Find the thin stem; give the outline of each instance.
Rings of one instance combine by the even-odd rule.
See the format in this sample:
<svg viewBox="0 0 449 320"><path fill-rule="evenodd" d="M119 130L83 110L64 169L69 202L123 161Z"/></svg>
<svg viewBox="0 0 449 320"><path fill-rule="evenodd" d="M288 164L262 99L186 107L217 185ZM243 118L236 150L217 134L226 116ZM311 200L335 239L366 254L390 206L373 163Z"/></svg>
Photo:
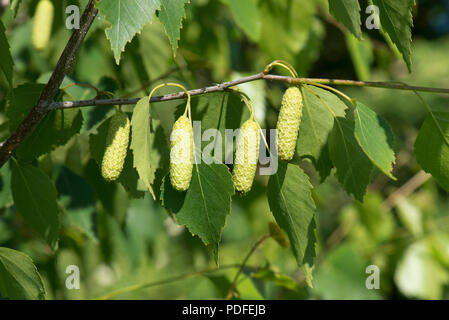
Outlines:
<svg viewBox="0 0 449 320"><path fill-rule="evenodd" d="M294 67L290 64L287 62L283 60L276 60L272 62L265 67L263 72L264 74L268 74L275 66L279 66L289 71L292 76L296 78L298 78L298 74Z"/></svg>
<svg viewBox="0 0 449 320"><path fill-rule="evenodd" d="M256 250L266 239L270 238L270 235L264 235L253 245L241 264L239 269L235 276L228 292L224 300L228 300L232 298L233 294L234 294L238 279L249 259Z"/></svg>
<svg viewBox="0 0 449 320"><path fill-rule="evenodd" d="M368 82L348 80L328 79L302 78L298 78L259 73L254 75L227 82L211 86L188 91L191 97L210 93L227 91L231 87L241 84L263 79L272 81L283 82L291 84L332 85L380 88L411 91L426 92L449 94L449 89L405 85L391 82ZM118 98L116 99L95 99L76 101L55 102L50 104L49 108L50 110L91 106L109 106L118 104L125 105L135 105L141 98ZM183 99L185 98L185 92L180 92L161 96L152 97L150 101L152 103Z"/></svg>
<svg viewBox="0 0 449 320"><path fill-rule="evenodd" d="M221 268L211 269L207 269L200 271L196 271L188 273L183 274L162 280L158 281L151 282L147 282L142 284L138 284L116 290L94 299L96 300L107 300L120 295L133 292L147 288L153 287L157 286L171 283L187 279L195 276L199 276L203 275L217 272L228 269L241 267L235 263L234 265L228 265L219 267Z"/></svg>

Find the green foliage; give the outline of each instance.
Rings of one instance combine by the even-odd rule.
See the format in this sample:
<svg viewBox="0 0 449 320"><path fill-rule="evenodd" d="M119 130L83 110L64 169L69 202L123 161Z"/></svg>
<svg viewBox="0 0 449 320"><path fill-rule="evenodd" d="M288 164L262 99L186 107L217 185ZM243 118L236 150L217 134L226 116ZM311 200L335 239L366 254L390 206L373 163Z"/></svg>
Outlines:
<svg viewBox="0 0 449 320"><path fill-rule="evenodd" d="M375 166L392 179L395 179L392 174L393 167L395 160L395 155L393 149L393 134L391 129L387 122L373 111L361 103L357 103L355 110L355 136L359 144L365 153L370 159Z"/></svg>
<svg viewBox="0 0 449 320"><path fill-rule="evenodd" d="M133 152L133 165L147 188L154 197L154 192L152 186L155 176L155 171L156 167L154 167L151 158L151 135L149 123L150 119L150 105L148 97L141 99L137 104L134 110L131 122L132 126L132 133L131 148Z"/></svg>
<svg viewBox="0 0 449 320"><path fill-rule="evenodd" d="M11 89L13 86L13 61L10 53L10 49L5 33L5 28L2 22L0 20L0 70L2 71L6 78Z"/></svg>
<svg viewBox="0 0 449 320"><path fill-rule="evenodd" d="M110 24L111 26L105 30L107 38L109 39L116 63L119 64L122 52L124 51L126 44L132 40L135 35L141 31L144 25L153 21L156 10L160 9L161 4L159 0L136 0L131 6L127 1L117 0L110 1L102 0L96 4L101 13Z"/></svg>
<svg viewBox="0 0 449 320"><path fill-rule="evenodd" d="M306 174L297 166L283 162L279 162L278 172L270 177L267 189L267 195L271 210L278 224L287 234L297 261L298 265L306 269L313 265L313 259L315 255L315 204L311 196L312 187ZM307 282L311 285L311 275L306 270Z"/></svg>
<svg viewBox="0 0 449 320"><path fill-rule="evenodd" d="M37 232L50 246L54 250L56 251L59 237L59 210L56 199L57 195L55 188L48 176L41 170L30 164L13 162L12 168L11 185L12 194L17 211L21 214L25 222Z"/></svg>
<svg viewBox="0 0 449 320"><path fill-rule="evenodd" d="M335 1L329 0L329 8L330 12L338 21L343 23L357 38L361 38L362 33L361 29L360 8L360 3L356 0L349 0Z"/></svg>
<svg viewBox="0 0 449 320"><path fill-rule="evenodd" d="M338 97L330 92L314 86L305 85L302 90L304 101L302 121L299 132L299 136L297 142L297 151L300 156L310 156L317 161L327 142L328 137L334 125L334 118L339 117L344 118L347 107Z"/></svg>
<svg viewBox="0 0 449 320"><path fill-rule="evenodd" d="M359 145L354 135L355 124L353 119L337 118L336 117L334 127L329 137L329 155L336 169L336 174L338 179L348 193L353 194L357 200L362 201L368 185L373 167L370 160Z"/></svg>
<svg viewBox="0 0 449 320"><path fill-rule="evenodd" d="M415 4L415 0L406 0L402 1L390 0L372 0L373 4L378 6L380 11L379 16L382 30L385 32L401 53L405 62L410 72L411 69L411 29L413 25L413 21L412 10Z"/></svg>
<svg viewBox="0 0 449 320"><path fill-rule="evenodd" d="M11 299L45 299L45 291L43 281L30 257L21 252L7 248L0 247L0 291L4 297L7 297Z"/></svg>
<svg viewBox="0 0 449 320"><path fill-rule="evenodd" d="M172 189L168 175L165 179L163 186L163 193L162 197L164 205L168 207L168 204L179 203L179 198L183 196L182 203L178 204L179 207L172 211L175 213L177 222L182 225L185 225L193 235L197 235L206 245L213 245L216 261L218 261L217 251L223 229L226 219L230 212L231 201L231 197L234 193L234 189L231 176L227 167L222 164L212 164L208 165L203 163L194 165L192 178L189 190L182 196L179 192ZM215 183L220 180L219 184Z"/></svg>
<svg viewBox="0 0 449 320"><path fill-rule="evenodd" d="M176 55L176 51L178 47L178 42L180 39L180 30L182 27L182 21L185 16L185 5L189 3L189 0L161 0L161 9L159 14L159 18L162 23L163 24L173 49L173 54Z"/></svg>
<svg viewBox="0 0 449 320"><path fill-rule="evenodd" d="M448 138L449 126L449 114L446 108L442 106L429 112L416 139L414 151L418 162L425 171L433 175L445 190L449 190L449 142Z"/></svg>
<svg viewBox="0 0 449 320"><path fill-rule="evenodd" d="M242 1L236 0L226 0L225 2L229 5L236 23L245 33L252 41L259 41L261 33L262 21L259 7L257 5L257 1L255 0Z"/></svg>

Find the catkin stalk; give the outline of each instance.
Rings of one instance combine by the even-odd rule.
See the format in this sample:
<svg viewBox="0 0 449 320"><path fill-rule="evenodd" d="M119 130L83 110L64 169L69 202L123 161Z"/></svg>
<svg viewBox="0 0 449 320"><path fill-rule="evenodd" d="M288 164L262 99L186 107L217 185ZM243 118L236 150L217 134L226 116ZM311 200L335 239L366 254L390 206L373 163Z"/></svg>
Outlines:
<svg viewBox="0 0 449 320"><path fill-rule="evenodd" d="M122 112L118 112L111 118L106 141L106 149L103 158L101 172L105 180L110 181L114 181L119 177L125 162L129 140L130 126L130 122L126 114Z"/></svg>
<svg viewBox="0 0 449 320"><path fill-rule="evenodd" d="M53 20L54 12L54 8L53 3L49 0L40 0L36 8L35 16L33 20L32 37L32 43L36 50L41 50L45 49L48 43L50 38Z"/></svg>
<svg viewBox="0 0 449 320"><path fill-rule="evenodd" d="M193 137L193 129L189 120L184 114L175 123L171 135L170 164L170 178L173 188L179 191L186 191L189 187L192 176L193 162L193 152L194 148Z"/></svg>
<svg viewBox="0 0 449 320"><path fill-rule="evenodd" d="M237 140L237 145L235 161L233 172L233 180L235 189L241 193L245 194L251 190L257 167L259 152L259 129L257 124L254 120L250 119L243 124L240 129L240 133Z"/></svg>
<svg viewBox="0 0 449 320"><path fill-rule="evenodd" d="M289 87L286 91L282 99L281 107L277 124L278 154L280 159L288 161L293 158L296 146L302 114L303 100L301 92L298 87Z"/></svg>

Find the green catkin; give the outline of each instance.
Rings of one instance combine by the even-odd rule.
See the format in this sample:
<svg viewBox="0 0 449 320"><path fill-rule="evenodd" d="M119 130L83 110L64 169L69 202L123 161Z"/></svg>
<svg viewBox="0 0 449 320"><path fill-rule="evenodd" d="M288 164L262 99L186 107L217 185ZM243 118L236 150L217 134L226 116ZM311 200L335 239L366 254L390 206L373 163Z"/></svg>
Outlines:
<svg viewBox="0 0 449 320"><path fill-rule="evenodd" d="M252 118L243 124L240 129L240 133L237 140L237 146L236 150L235 163L232 176L235 189L239 192L244 194L250 191L251 189L256 172L259 153L259 128L256 122Z"/></svg>
<svg viewBox="0 0 449 320"><path fill-rule="evenodd" d="M302 113L303 103L302 93L298 87L289 87L286 91L282 99L281 107L277 124L278 155L280 159L288 161L293 158L296 146Z"/></svg>
<svg viewBox="0 0 449 320"><path fill-rule="evenodd" d="M130 122L126 114L122 112L117 112L110 120L106 143L106 148L102 162L102 175L106 181L114 181L119 177L125 162L129 140L130 128Z"/></svg>
<svg viewBox="0 0 449 320"><path fill-rule="evenodd" d="M193 128L187 116L183 115L175 123L171 134L170 167L170 178L173 188L179 191L186 191L189 187L192 176L193 162L193 152L194 148L193 135Z"/></svg>
<svg viewBox="0 0 449 320"><path fill-rule="evenodd" d="M36 50L41 50L45 49L48 43L50 38L53 20L54 12L54 8L53 3L49 0L40 0L37 6L33 21L32 36L32 44Z"/></svg>

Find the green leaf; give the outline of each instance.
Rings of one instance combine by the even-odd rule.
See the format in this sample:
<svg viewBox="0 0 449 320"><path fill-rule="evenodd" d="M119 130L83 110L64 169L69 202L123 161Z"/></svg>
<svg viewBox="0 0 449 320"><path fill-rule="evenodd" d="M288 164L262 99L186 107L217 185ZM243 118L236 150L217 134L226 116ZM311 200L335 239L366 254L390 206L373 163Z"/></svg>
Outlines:
<svg viewBox="0 0 449 320"><path fill-rule="evenodd" d="M414 145L414 151L417 160L423 170L431 174L447 192L449 189L449 111L443 106L431 109L420 130Z"/></svg>
<svg viewBox="0 0 449 320"><path fill-rule="evenodd" d="M43 154L47 153L53 150L57 147L66 144L70 138L79 132L81 128L83 120L82 114L80 110L74 109L72 110L55 110L48 113L31 133L17 149L17 155L21 160L28 161L32 160ZM7 116L10 120L10 131L13 132L26 117L30 112L38 99L45 85L43 84L25 84L13 89L14 101L9 100L7 112Z"/></svg>
<svg viewBox="0 0 449 320"><path fill-rule="evenodd" d="M362 201L368 184L373 167L371 162L359 145L354 135L354 121L349 119L341 118L336 118L334 127L329 137L329 153L333 163L337 170L336 174L339 181L347 192L354 195L356 199Z"/></svg>
<svg viewBox="0 0 449 320"><path fill-rule="evenodd" d="M15 300L34 299L45 299L45 288L41 277L36 267L30 257L23 253L18 251L3 247L0 247L0 292L1 296Z"/></svg>
<svg viewBox="0 0 449 320"><path fill-rule="evenodd" d="M302 49L306 48L312 28L316 6L314 2L307 0L286 1L272 0L261 1L260 9L262 20L262 24L261 35L259 41L259 47L273 59L282 59L288 61L294 61L296 56Z"/></svg>
<svg viewBox="0 0 449 320"><path fill-rule="evenodd" d="M0 69L4 74L9 84L11 90L13 87L13 81L12 83L13 75L13 65L14 65L10 51L10 47L5 34L5 28L1 20L0 21Z"/></svg>
<svg viewBox="0 0 449 320"><path fill-rule="evenodd" d="M32 109L35 103L38 99L41 93L45 86L44 84L24 84L19 86L13 90L14 94L14 101L10 100L9 99L6 114L9 119L9 124L11 132L15 131L19 125L26 117Z"/></svg>
<svg viewBox="0 0 449 320"><path fill-rule="evenodd" d="M393 180L397 180L392 174L393 166L395 162L395 154L393 148L393 143L394 137L390 126L384 119L362 103L357 102L355 110L355 136L360 146L368 157L376 167Z"/></svg>
<svg viewBox="0 0 449 320"><path fill-rule="evenodd" d="M59 228L59 211L57 203L57 194L54 186L49 178L44 172L30 164L12 161L12 171L11 186L13 198L16 209L23 217L26 223L36 231L50 246L53 250L57 248Z"/></svg>
<svg viewBox="0 0 449 320"><path fill-rule="evenodd" d="M31 134L20 146L17 150L17 154L20 159L26 161L30 161L43 154L50 152L59 146L64 145L76 134L80 131L83 121L83 119L81 111L77 109L72 109L68 110L55 110L46 115L42 121L37 126Z"/></svg>
<svg viewBox="0 0 449 320"><path fill-rule="evenodd" d="M326 90L313 86L305 85L302 89L304 102L301 123L297 143L297 151L299 156L309 156L316 160L319 158L322 151L327 142L328 137L334 125L334 117L344 117L347 106L334 94Z"/></svg>
<svg viewBox="0 0 449 320"><path fill-rule="evenodd" d="M358 0L329 0L329 8L330 12L336 19L338 21L344 24L349 31L353 33L356 37L361 38L361 27L360 6Z"/></svg>
<svg viewBox="0 0 449 320"><path fill-rule="evenodd" d="M158 16L164 27L169 39L173 49L173 54L175 57L178 44L179 39L180 41L180 30L182 27L182 21L185 16L185 4L190 2L190 0L161 0L161 9Z"/></svg>
<svg viewBox="0 0 449 320"><path fill-rule="evenodd" d="M14 14L14 18L16 17L21 3L22 3L22 0L12 0L11 3L11 10L12 10Z"/></svg>
<svg viewBox="0 0 449 320"><path fill-rule="evenodd" d="M315 235L315 204L312 198L312 186L307 175L303 171L299 166L280 161L277 173L271 176L268 183L267 195L270 209L278 225L287 233L294 255L299 266L303 268L309 278L307 282L311 285L310 267L313 266L313 260L315 256L315 244L316 240Z"/></svg>
<svg viewBox="0 0 449 320"><path fill-rule="evenodd" d="M100 12L111 25L112 26L105 30L106 35L110 42L111 46L117 65L119 64L121 55L127 43L131 41L135 34L140 32L144 26L144 25L153 21L155 11L159 9L161 5L160 0L134 0L131 5L130 2L125 0L103 0L96 4Z"/></svg>
<svg viewBox="0 0 449 320"><path fill-rule="evenodd" d="M298 291L300 287L297 281L291 277L287 275L277 272L271 268L264 268L257 271L251 275L253 278L265 281L274 282L272 283L278 287L282 287L294 291Z"/></svg>
<svg viewBox="0 0 449 320"><path fill-rule="evenodd" d="M131 148L133 152L134 161L133 164L137 171L140 178L153 196L154 199L155 195L152 186L152 184L155 178L155 169L152 165L151 152L151 148L150 113L150 106L148 97L141 98L134 109L131 122L132 130Z"/></svg>
<svg viewBox="0 0 449 320"><path fill-rule="evenodd" d="M330 160L329 147L327 143L323 148L320 156L318 160L314 161L314 165L320 176L320 182L323 183L330 174L333 167L333 164L331 158Z"/></svg>
<svg viewBox="0 0 449 320"><path fill-rule="evenodd" d="M132 197L141 197L145 194L142 191L138 190L138 181L139 177L138 174L133 166L133 156L132 152L128 152L125 161L123 169L118 179L118 180ZM101 169L104 153L106 149L106 143L109 126L111 118L112 117L108 117L97 129L97 133L91 134L89 139L90 151L91 155L95 160L98 165Z"/></svg>
<svg viewBox="0 0 449 320"><path fill-rule="evenodd" d="M177 192L173 190L168 175L165 179L163 187L163 201L165 206L169 205L173 212L176 213L176 219L179 224L186 226L193 235L198 235L206 246L211 244L216 248L220 241L223 228L225 224L227 216L230 212L231 202L231 198L234 193L234 188L231 175L226 165L222 164L209 164L202 163L194 165L193 174L190 187L186 193Z"/></svg>
<svg viewBox="0 0 449 320"><path fill-rule="evenodd" d="M379 16L382 30L386 32L401 53L405 62L410 72L411 70L411 47L412 37L411 30L413 23L412 9L415 4L415 0L404 0L400 1L394 0L372 0L374 5L379 6Z"/></svg>
<svg viewBox="0 0 449 320"><path fill-rule="evenodd" d="M10 184L11 178L11 170L8 162L0 168L0 208L6 207L11 205L12 204L12 200Z"/></svg>
<svg viewBox="0 0 449 320"><path fill-rule="evenodd" d="M260 11L257 4L257 0L247 0L243 1L239 0L226 0L226 2L229 6L234 17L236 23L245 33L252 41L258 41L260 38L262 22Z"/></svg>

